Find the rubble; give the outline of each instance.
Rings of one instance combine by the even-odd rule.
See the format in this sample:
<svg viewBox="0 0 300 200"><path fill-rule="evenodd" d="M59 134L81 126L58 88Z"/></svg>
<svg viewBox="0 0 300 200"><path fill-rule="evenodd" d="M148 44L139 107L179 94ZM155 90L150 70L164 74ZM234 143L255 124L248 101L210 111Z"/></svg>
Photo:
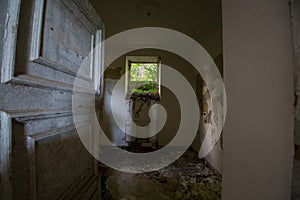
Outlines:
<svg viewBox="0 0 300 200"><path fill-rule="evenodd" d="M107 169L102 175L106 181L103 185L102 199L107 200L150 200L154 199L165 200L191 200L195 199L212 200L217 200L221 199L221 176L208 165L205 159L199 159L196 152L189 150L177 160L169 166L157 171L140 174L134 174L121 172L113 169Z"/></svg>

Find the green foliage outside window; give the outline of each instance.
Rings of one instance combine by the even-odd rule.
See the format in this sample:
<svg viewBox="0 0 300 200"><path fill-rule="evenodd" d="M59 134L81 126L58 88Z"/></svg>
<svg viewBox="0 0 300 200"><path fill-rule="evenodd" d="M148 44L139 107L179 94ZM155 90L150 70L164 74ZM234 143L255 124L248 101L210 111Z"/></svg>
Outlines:
<svg viewBox="0 0 300 200"><path fill-rule="evenodd" d="M157 85L157 76L158 64L156 63L131 63L130 68L130 75L129 79L130 79L129 85L129 89L130 93L156 93L158 92Z"/></svg>

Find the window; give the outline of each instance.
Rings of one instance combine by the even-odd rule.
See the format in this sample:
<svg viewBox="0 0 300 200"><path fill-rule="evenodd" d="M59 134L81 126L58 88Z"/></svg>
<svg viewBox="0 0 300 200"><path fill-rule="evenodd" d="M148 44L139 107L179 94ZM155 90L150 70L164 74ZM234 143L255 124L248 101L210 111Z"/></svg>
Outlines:
<svg viewBox="0 0 300 200"><path fill-rule="evenodd" d="M160 58L152 56L127 56L126 59L126 88L127 98L133 98L139 96L145 97L153 99L159 99L160 93Z"/></svg>

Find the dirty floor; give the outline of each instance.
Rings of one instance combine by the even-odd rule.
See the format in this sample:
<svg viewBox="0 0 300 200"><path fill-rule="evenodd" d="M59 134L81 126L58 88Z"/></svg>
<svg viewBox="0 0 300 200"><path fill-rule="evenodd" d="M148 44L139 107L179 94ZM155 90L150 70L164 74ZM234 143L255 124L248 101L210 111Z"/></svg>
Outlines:
<svg viewBox="0 0 300 200"><path fill-rule="evenodd" d="M217 200L221 199L221 176L212 169L209 166L204 159L200 159L197 157L197 153L192 150L189 150L176 161L169 166L157 171L140 174L125 173L109 168L104 170L102 177L102 199L105 200Z"/></svg>

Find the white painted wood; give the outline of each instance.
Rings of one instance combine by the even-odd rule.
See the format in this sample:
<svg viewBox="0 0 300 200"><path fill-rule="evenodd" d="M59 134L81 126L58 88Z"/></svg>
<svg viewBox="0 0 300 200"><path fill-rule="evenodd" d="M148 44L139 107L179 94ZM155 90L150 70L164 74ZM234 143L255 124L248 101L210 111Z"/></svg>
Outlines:
<svg viewBox="0 0 300 200"><path fill-rule="evenodd" d="M45 46L44 42L47 42L45 36L46 36L44 32L46 27L42 27L46 22L45 13L47 13L47 9L46 5L49 0L35 0L35 10L33 18L33 30L31 38L32 44L31 42L30 60L43 66L48 67L53 69L70 75L75 77L76 76L84 80L92 81L92 75L93 71L92 66L93 66L91 62L91 66L90 71L87 75L83 74L77 74L77 70L71 69L59 63L49 59L45 54L45 50L41 48ZM58 4L63 4L67 10L79 20L80 20L83 28L88 31L91 35L90 49L91 51L94 47L93 35L96 33L97 29L101 28L101 24L102 22L98 15L94 12L92 12L88 2L72 1L71 0L65 1L56 1L52 0L55 5L54 1L55 2L60 2ZM86 17L93 27L86 24L86 21L82 21L82 17ZM75 3L76 6L72 5Z"/></svg>
<svg viewBox="0 0 300 200"><path fill-rule="evenodd" d="M7 9L6 18L6 27L4 31L3 45L3 49L1 73L1 83L5 83L9 81L13 77L13 73L15 61L16 41L17 38L18 24L21 0L16 0L14 1L9 1ZM7 114L2 111L0 115L1 119L0 146L0 198L9 200L13 198L13 191L11 178L12 174L12 154L12 148L11 125L11 117Z"/></svg>
<svg viewBox="0 0 300 200"><path fill-rule="evenodd" d="M105 63L105 41L104 43L105 39L105 25L106 24L102 23L101 36L101 42L102 40L101 47L101 59L100 64L101 62L100 69L100 83L99 81L100 89L99 88L101 95L102 98L104 95L104 79Z"/></svg>
<svg viewBox="0 0 300 200"><path fill-rule="evenodd" d="M1 74L1 82L4 83L10 80L13 76L13 75L15 60L16 42L17 38L18 24L20 8L21 0L15 0L13 1L9 1L8 9L6 19L6 27L3 40L3 50Z"/></svg>
<svg viewBox="0 0 300 200"><path fill-rule="evenodd" d="M34 0L27 3L20 0L9 1L7 24L4 41L3 61L1 70L0 103L1 113L0 158L1 188L0 199L37 199L42 198L53 199L51 195L47 195L47 191L51 194L59 195L61 199L67 198L71 199L82 192L87 199L95 195L95 175L97 175L96 163L81 145L74 124L70 124L70 116L79 114L90 115L94 108L79 108L73 114L71 109L71 97L73 90L72 81L77 74L77 70L68 68L63 62L57 62L61 58L47 57L43 54L44 40L43 36L46 27L43 26L47 12L47 2L60 3L64 11L71 13L67 16L82 24L83 29L89 32L89 36L96 35L87 45L90 47L89 51L93 49L96 41L101 42L102 21L87 0L83 1L68 0L64 1L58 0ZM87 82L98 79L94 72L99 73L103 59L100 55L104 52L93 55L93 62L97 61L98 65L91 65L91 70L87 75L81 74L77 76ZM22 38L17 39L19 25L19 30L31 32L29 41ZM74 91L82 93L82 98L86 98L91 95L86 88L77 87ZM80 159L87 162L73 169L67 166L80 161ZM33 128L39 121L43 131ZM82 127L92 127L92 125L82 121ZM59 181L64 171L70 175ZM94 83L95 88L100 88L98 81ZM52 188L51 181L59 184ZM89 189L83 187L87 182L89 187L94 187ZM63 181L65 185L58 185ZM69 82L64 82L65 77ZM25 56L24 52L29 52ZM57 122L57 118L62 119ZM71 145L75 142L75 147ZM18 24L20 19L22 23Z"/></svg>
<svg viewBox="0 0 300 200"><path fill-rule="evenodd" d="M89 72L89 76L92 82L94 82L94 78L93 74L94 76L95 66L95 59L94 61L95 57L94 59L95 55L94 51L95 41L95 36L93 35L91 35L91 42L90 49L91 47L90 54L90 65Z"/></svg>
<svg viewBox="0 0 300 200"><path fill-rule="evenodd" d="M34 3L34 10L32 31L31 46L30 56L30 60L34 60L36 59L40 56L41 42L43 27L43 18L44 14L43 14L45 10L44 11L45 0L35 0Z"/></svg>
<svg viewBox="0 0 300 200"><path fill-rule="evenodd" d="M95 45L93 51L94 49L94 60L93 77L93 82L95 91L98 93L100 92L99 84L101 73L100 75L101 65L101 59L102 61L101 54L101 40L102 34L101 30L97 30L95 40Z"/></svg>
<svg viewBox="0 0 300 200"><path fill-rule="evenodd" d="M7 114L3 112L0 112L1 122L0 143L0 162L1 184L0 195L1 199L5 199L10 200L12 199L12 191L13 193L11 177L12 175L12 168L11 164L12 158L11 159L12 149L11 126L11 117Z"/></svg>
<svg viewBox="0 0 300 200"><path fill-rule="evenodd" d="M36 187L37 186L36 179L36 172L35 163L36 165L35 158L35 142L34 138L30 137L27 137L27 153L29 158L28 160L30 179L30 199L35 200L37 199L36 192L37 194Z"/></svg>

